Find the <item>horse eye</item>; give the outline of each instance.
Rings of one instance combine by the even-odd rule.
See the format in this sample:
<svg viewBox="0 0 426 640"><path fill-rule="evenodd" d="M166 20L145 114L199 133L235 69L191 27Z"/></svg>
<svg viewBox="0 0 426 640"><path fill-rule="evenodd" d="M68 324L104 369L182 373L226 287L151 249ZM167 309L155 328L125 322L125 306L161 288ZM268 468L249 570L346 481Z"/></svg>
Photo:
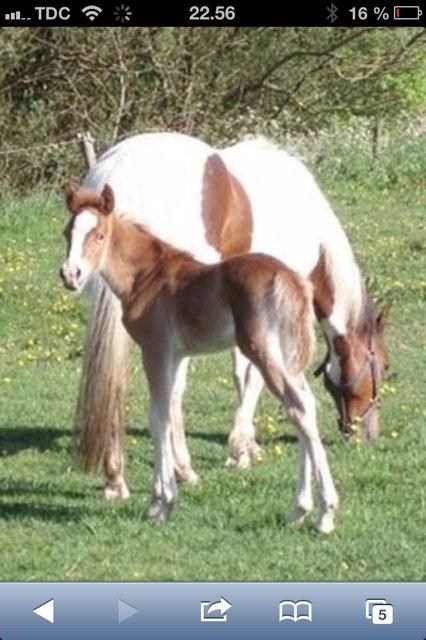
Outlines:
<svg viewBox="0 0 426 640"><path fill-rule="evenodd" d="M102 242L104 240L105 236L104 234L100 233L96 235L96 241L98 242Z"/></svg>

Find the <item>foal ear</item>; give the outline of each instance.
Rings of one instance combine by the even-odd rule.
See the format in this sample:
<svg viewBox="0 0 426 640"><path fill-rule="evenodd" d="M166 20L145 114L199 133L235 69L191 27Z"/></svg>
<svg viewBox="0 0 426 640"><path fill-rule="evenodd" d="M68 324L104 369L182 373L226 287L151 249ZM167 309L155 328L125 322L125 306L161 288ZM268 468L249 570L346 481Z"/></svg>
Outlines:
<svg viewBox="0 0 426 640"><path fill-rule="evenodd" d="M105 184L104 188L100 197L101 211L105 214L111 214L114 209L115 202L114 195L113 191L109 184Z"/></svg>
<svg viewBox="0 0 426 640"><path fill-rule="evenodd" d="M73 214L75 210L77 201L77 193L79 186L75 182L71 181L67 181L62 184L62 189L64 193L66 205L70 213Z"/></svg>
<svg viewBox="0 0 426 640"><path fill-rule="evenodd" d="M387 302L377 316L375 320L376 330L379 333L383 332L386 326L389 316L392 302Z"/></svg>

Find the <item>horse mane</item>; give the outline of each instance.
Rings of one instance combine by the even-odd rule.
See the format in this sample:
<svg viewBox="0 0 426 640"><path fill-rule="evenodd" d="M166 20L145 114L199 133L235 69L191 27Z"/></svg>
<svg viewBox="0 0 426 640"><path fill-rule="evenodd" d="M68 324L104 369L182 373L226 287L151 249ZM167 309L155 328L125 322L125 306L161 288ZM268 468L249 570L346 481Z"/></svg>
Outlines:
<svg viewBox="0 0 426 640"><path fill-rule="evenodd" d="M370 301L365 284L361 275L359 267L348 238L336 215L332 214L327 237L323 239L321 245L324 264L324 269L334 305L338 300L345 312L347 327L356 330L365 330L369 322L370 312Z"/></svg>
<svg viewBox="0 0 426 640"><path fill-rule="evenodd" d="M366 283L363 283L363 293L362 302L357 324L356 324L355 328L359 335L363 337L373 336L375 332L375 324L374 301L368 290Z"/></svg>

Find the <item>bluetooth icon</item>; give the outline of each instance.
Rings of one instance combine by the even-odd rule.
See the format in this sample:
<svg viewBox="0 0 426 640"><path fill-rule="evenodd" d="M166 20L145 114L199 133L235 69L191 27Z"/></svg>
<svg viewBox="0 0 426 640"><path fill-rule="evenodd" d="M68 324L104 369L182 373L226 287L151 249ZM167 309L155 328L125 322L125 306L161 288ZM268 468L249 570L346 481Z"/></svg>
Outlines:
<svg viewBox="0 0 426 640"><path fill-rule="evenodd" d="M337 20L337 13L338 7L332 3L331 6L327 7L328 14L326 19L333 23Z"/></svg>

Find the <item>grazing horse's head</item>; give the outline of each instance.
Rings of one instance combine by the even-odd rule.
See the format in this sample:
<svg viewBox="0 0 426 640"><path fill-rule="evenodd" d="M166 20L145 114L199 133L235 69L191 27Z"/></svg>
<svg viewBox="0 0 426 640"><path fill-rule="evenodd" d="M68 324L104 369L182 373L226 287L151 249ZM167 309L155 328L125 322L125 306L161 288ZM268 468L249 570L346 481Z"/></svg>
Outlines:
<svg viewBox="0 0 426 640"><path fill-rule="evenodd" d="M67 243L67 258L60 270L60 275L66 287L72 290L80 292L84 287L90 276L100 268L109 238L109 234L111 227L111 214L114 208L114 196L110 185L105 185L104 189L100 195L82 188L71 186L66 187L66 201L71 217L65 229L64 233Z"/></svg>
<svg viewBox="0 0 426 640"><path fill-rule="evenodd" d="M327 365L323 370L326 387L332 395L339 413L339 427L344 436L348 437L358 432L357 424L361 426L361 435L364 440L373 440L377 438L379 427L379 399L380 385L387 367L387 354L384 342L384 330L388 310L386 307L376 317L371 309L369 317L356 328L352 328L344 335L338 335L333 338L334 356L329 355Z"/></svg>

